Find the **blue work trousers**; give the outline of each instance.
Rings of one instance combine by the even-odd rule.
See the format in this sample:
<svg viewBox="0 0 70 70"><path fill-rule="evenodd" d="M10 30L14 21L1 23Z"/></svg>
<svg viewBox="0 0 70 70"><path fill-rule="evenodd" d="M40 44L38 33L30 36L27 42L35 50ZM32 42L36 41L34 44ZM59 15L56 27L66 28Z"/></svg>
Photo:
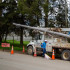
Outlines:
<svg viewBox="0 0 70 70"><path fill-rule="evenodd" d="M46 51L45 47L44 49L43 47L43 57L45 55Z"/></svg>

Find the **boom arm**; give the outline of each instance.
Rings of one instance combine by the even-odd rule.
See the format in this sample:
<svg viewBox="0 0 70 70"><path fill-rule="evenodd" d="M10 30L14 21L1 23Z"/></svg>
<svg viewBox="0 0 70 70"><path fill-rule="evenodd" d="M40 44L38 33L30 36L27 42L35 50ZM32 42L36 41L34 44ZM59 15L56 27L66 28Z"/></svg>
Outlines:
<svg viewBox="0 0 70 70"><path fill-rule="evenodd" d="M70 38L70 36L69 35L58 32L50 31L47 29L37 27L33 27L24 25L13 23L13 25L14 25L26 28L31 29L38 30L44 32L45 32L56 35L68 38Z"/></svg>

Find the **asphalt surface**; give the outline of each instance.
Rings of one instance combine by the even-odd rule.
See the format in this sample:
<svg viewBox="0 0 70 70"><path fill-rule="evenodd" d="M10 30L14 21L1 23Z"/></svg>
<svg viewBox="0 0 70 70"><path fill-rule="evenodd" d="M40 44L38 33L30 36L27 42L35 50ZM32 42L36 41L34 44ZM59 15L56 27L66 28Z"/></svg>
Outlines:
<svg viewBox="0 0 70 70"><path fill-rule="evenodd" d="M37 56L39 57L34 57L29 55L16 53L12 55L8 52L4 52L0 51L0 70L70 70L70 61L58 60L59 59L53 60L48 60L42 57L41 57Z"/></svg>

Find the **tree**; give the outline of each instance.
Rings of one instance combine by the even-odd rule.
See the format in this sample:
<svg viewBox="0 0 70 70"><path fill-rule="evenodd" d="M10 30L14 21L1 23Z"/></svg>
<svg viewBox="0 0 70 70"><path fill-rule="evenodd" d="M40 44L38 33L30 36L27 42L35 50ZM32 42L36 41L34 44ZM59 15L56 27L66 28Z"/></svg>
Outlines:
<svg viewBox="0 0 70 70"><path fill-rule="evenodd" d="M41 14L41 10L39 9L39 5L40 3L39 3L40 0L18 0L18 11L21 16L25 17L23 18L23 23L19 22L20 24L27 24L27 25L31 25L34 26L35 25L35 26L39 26L39 19ZM23 35L23 33L22 33L23 31L22 32L23 28L21 28L21 33L20 34ZM23 36L21 36L21 39L24 39L22 38ZM23 41L23 40L20 40ZM22 34L21 33L22 33Z"/></svg>
<svg viewBox="0 0 70 70"><path fill-rule="evenodd" d="M12 25L13 16L15 12L15 8L17 5L15 0L4 0L0 5L0 7L2 11L0 18L1 25L0 26L0 31L1 29L0 34L0 35L2 39L5 34L5 42L6 40L7 35L9 32L11 28L12 30L12 26L9 25Z"/></svg>
<svg viewBox="0 0 70 70"><path fill-rule="evenodd" d="M34 21L35 19L35 25L37 26L41 25L39 23L39 19L40 19L42 15L41 14L40 5L41 7L41 0L34 0L31 6L31 10L32 16ZM34 19L34 17L35 17L35 18Z"/></svg>
<svg viewBox="0 0 70 70"><path fill-rule="evenodd" d="M53 22L50 22L55 24L52 25L57 25L57 27L67 27L68 24L66 22L66 16L68 15L65 15L69 13L65 12L67 10L67 6L65 11L65 8L66 4L64 3L67 3L63 0L51 0L50 2L53 4L50 4L50 7L49 12L50 10L50 15L51 15L55 16L53 18ZM54 22L54 21L55 21L56 22Z"/></svg>
<svg viewBox="0 0 70 70"><path fill-rule="evenodd" d="M56 17L57 23L57 25L58 23L60 27L67 27L68 26L67 21L67 14L68 14L66 10L68 9L66 8L65 10L65 5L67 8L66 3L66 1L62 0L61 1L59 0L59 6L58 4L59 11Z"/></svg>
<svg viewBox="0 0 70 70"><path fill-rule="evenodd" d="M48 27L49 26L48 21L48 11L49 13L48 9L49 5L48 7L49 3L49 0L44 0L43 6L45 15L45 27Z"/></svg>
<svg viewBox="0 0 70 70"><path fill-rule="evenodd" d="M24 13L28 14L26 16L27 21L29 21L30 25L34 25L32 26L36 25L34 26L39 26L39 20L41 17L41 11L39 7L40 5L40 0L24 0L26 1L23 0L19 2L19 8L22 14L26 14ZM22 7L21 8L21 6L22 6Z"/></svg>
<svg viewBox="0 0 70 70"><path fill-rule="evenodd" d="M2 0L0 0L0 44L2 41L2 10L1 6Z"/></svg>

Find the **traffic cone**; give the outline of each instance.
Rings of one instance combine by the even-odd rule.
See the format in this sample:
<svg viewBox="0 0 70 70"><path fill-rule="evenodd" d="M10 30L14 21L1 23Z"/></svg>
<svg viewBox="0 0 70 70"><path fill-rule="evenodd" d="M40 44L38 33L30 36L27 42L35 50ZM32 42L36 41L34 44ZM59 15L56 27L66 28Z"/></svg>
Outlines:
<svg viewBox="0 0 70 70"><path fill-rule="evenodd" d="M55 60L55 57L54 50L53 48L52 59L53 60Z"/></svg>
<svg viewBox="0 0 70 70"><path fill-rule="evenodd" d="M23 52L22 50L23 54L25 52L24 45L23 47Z"/></svg>
<svg viewBox="0 0 70 70"><path fill-rule="evenodd" d="M12 47L11 54L14 54L13 48L13 44Z"/></svg>
<svg viewBox="0 0 70 70"><path fill-rule="evenodd" d="M35 58L37 56L36 49L35 47L34 56Z"/></svg>

